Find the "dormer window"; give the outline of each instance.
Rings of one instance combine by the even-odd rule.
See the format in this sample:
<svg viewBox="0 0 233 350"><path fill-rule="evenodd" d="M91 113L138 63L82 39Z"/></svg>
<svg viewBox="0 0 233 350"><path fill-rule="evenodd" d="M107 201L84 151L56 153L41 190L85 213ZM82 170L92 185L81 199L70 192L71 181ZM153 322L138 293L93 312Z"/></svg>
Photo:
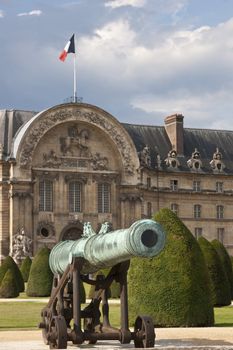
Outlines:
<svg viewBox="0 0 233 350"><path fill-rule="evenodd" d="M191 158L187 161L187 165L190 166L188 167L194 170L200 170L202 166L202 162L200 158L200 153L197 149L196 147L194 151L194 153L193 151Z"/></svg>
<svg viewBox="0 0 233 350"><path fill-rule="evenodd" d="M210 163L211 168L216 172L220 172L224 170L225 166L222 160L222 153L218 150L220 149L216 148L216 152L213 154L213 158Z"/></svg>
<svg viewBox="0 0 233 350"><path fill-rule="evenodd" d="M181 165L180 164L177 158L177 152L175 150L171 150L171 152L170 150L166 159L165 158L165 163L167 167L173 168L177 168Z"/></svg>

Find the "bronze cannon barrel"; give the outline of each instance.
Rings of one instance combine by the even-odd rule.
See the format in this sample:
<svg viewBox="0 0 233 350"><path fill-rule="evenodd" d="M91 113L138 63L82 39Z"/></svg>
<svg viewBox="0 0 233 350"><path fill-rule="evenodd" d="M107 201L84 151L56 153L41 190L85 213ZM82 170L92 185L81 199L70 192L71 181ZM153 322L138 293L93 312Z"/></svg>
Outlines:
<svg viewBox="0 0 233 350"><path fill-rule="evenodd" d="M75 241L63 241L54 246L50 254L49 262L51 270L55 274L62 274L75 257L85 258L86 262L83 267L81 272L85 274L92 273L98 271L99 269L111 267L119 263L130 259L135 256L138 256L148 258L153 257L160 253L165 244L165 234L160 224L152 220L145 219L134 222L128 229L121 229L105 233L91 234L87 236L83 235L83 237Z"/></svg>

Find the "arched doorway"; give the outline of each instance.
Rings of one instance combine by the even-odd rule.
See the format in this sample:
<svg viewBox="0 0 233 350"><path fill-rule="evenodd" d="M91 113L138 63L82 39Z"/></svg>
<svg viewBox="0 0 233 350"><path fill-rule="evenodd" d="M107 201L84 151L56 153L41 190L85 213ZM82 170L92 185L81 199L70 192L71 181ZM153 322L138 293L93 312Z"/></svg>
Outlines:
<svg viewBox="0 0 233 350"><path fill-rule="evenodd" d="M71 240L75 240L80 239L83 232L83 227L82 223L79 223L75 224L71 224L65 227L62 231L60 237L60 241Z"/></svg>

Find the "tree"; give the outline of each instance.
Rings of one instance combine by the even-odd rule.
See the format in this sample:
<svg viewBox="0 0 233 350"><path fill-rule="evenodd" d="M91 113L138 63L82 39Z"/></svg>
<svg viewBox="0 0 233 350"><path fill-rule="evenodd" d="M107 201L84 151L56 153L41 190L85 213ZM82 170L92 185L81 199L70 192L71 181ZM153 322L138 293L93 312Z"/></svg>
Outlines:
<svg viewBox="0 0 233 350"><path fill-rule="evenodd" d="M42 296L50 296L50 294L52 286L53 278L53 274L49 266L49 258L50 250L46 247L43 248L39 250L39 251L34 258L32 263L28 280L28 283L26 292L28 296L33 296L37 297Z"/></svg>
<svg viewBox="0 0 233 350"><path fill-rule="evenodd" d="M231 299L233 299L233 275L232 268L231 259L226 249L222 243L218 240L216 239L211 242L213 246L216 250L220 258L223 265L228 278L231 290Z"/></svg>
<svg viewBox="0 0 233 350"><path fill-rule="evenodd" d="M23 277L24 282L27 282L29 277L30 268L31 268L32 261L28 255L23 261L20 267L20 270Z"/></svg>
<svg viewBox="0 0 233 350"><path fill-rule="evenodd" d="M5 274L0 287L0 297L3 298L14 298L19 296L19 294L15 272L13 268L9 268Z"/></svg>
<svg viewBox="0 0 233 350"><path fill-rule="evenodd" d="M17 286L19 292L23 292L24 290L24 281L21 273L17 265L11 256L7 256L4 260L0 268L0 286L2 282L6 273L9 269L12 269L14 271L14 275L16 280Z"/></svg>
<svg viewBox="0 0 233 350"><path fill-rule="evenodd" d="M225 306L231 304L231 291L229 282L226 273L219 256L217 252L213 246L208 240L203 237L199 237L198 242L203 253L210 277L212 294L213 298L213 306Z"/></svg>
<svg viewBox="0 0 233 350"><path fill-rule="evenodd" d="M169 209L163 208L153 218L162 225L166 233L166 242L164 250L157 257L149 259L136 258L132 259L128 275L129 285L129 300L130 322L132 324L137 315L143 314L151 316L155 326L168 326L173 327L188 326L192 327L197 326L212 326L214 322L213 306L211 301L210 282L204 258L200 248L196 240L191 233L178 217Z"/></svg>

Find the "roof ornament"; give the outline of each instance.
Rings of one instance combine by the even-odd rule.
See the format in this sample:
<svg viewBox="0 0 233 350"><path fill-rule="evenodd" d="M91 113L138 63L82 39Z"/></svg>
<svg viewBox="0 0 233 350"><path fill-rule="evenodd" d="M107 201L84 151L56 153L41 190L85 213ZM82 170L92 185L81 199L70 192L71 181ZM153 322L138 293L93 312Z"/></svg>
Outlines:
<svg viewBox="0 0 233 350"><path fill-rule="evenodd" d="M141 167L142 166L151 167L151 163L150 148L146 145L143 149L142 151L138 152L139 159Z"/></svg>
<svg viewBox="0 0 233 350"><path fill-rule="evenodd" d="M217 146L216 150L213 155L213 159L210 161L210 165L213 170L213 171L220 172L224 170L225 169L225 165L222 161L222 153L220 152L218 147Z"/></svg>
<svg viewBox="0 0 233 350"><path fill-rule="evenodd" d="M191 157L187 162L188 167L192 169L192 170L196 170L197 171L201 169L202 165L201 157L200 153L197 149L196 147L193 153L192 151L192 155Z"/></svg>
<svg viewBox="0 0 233 350"><path fill-rule="evenodd" d="M180 162L179 161L177 158L177 154L176 150L172 149L173 150L170 150L166 159L165 158L165 163L167 167L172 168L178 168L180 166Z"/></svg>

